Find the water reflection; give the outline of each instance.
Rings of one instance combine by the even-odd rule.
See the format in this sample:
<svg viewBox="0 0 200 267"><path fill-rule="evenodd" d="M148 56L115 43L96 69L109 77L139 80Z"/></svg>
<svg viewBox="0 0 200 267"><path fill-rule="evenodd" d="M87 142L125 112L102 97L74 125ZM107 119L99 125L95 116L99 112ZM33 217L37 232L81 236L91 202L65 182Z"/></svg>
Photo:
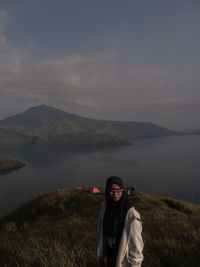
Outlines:
<svg viewBox="0 0 200 267"><path fill-rule="evenodd" d="M143 139L139 139L129 146L104 148L106 147L79 147L75 148L59 146L38 146L34 145L30 146L0 146L0 154L20 160L26 163L26 167L10 173L0 176L0 215L6 214L26 201L31 199L36 196L59 188L77 186L104 186L105 180L108 176L115 175L121 176L124 180L126 184L132 184L136 190L170 196L191 201L200 202L199 194L200 174L200 136L177 136L173 137Z"/></svg>

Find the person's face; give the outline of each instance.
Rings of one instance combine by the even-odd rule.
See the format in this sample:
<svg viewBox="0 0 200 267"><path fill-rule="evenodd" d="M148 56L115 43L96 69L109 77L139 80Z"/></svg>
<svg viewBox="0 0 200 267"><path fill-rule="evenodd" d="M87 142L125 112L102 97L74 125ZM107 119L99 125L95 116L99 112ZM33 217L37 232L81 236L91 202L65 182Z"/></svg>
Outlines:
<svg viewBox="0 0 200 267"><path fill-rule="evenodd" d="M109 189L109 194L112 200L117 201L119 201L121 199L123 191L123 189L122 189L116 184L112 184L110 190Z"/></svg>

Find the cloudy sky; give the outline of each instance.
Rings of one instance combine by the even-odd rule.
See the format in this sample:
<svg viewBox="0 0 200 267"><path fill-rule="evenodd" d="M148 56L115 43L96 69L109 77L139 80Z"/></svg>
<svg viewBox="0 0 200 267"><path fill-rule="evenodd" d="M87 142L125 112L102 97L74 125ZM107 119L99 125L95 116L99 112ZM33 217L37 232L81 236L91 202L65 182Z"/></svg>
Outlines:
<svg viewBox="0 0 200 267"><path fill-rule="evenodd" d="M139 121L149 121L173 129L200 129L200 32L200 4L199 0L74 0L0 0L0 119L22 112L32 106L47 104L79 115L101 119Z"/></svg>

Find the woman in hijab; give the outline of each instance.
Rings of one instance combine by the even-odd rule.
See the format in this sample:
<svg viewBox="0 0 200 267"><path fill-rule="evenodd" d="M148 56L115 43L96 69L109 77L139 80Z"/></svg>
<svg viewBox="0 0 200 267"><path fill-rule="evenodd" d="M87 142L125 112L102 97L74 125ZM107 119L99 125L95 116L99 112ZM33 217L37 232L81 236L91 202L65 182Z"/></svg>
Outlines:
<svg viewBox="0 0 200 267"><path fill-rule="evenodd" d="M141 234L142 232L142 226L140 218L140 214L131 205L127 197L122 180L119 177L113 176L107 179L106 184L105 195L106 201L102 203L99 217L98 232L98 239L97 252L99 259L99 266L102 267L140 267L142 263L143 259L143 242ZM107 265L105 262L106 259Z"/></svg>

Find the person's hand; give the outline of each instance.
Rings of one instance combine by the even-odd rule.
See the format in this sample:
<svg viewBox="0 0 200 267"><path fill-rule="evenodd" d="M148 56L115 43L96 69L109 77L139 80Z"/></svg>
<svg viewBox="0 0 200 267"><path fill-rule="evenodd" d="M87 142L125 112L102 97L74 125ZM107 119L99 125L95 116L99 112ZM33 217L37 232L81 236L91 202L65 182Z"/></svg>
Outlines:
<svg viewBox="0 0 200 267"><path fill-rule="evenodd" d="M99 260L99 267L106 267L105 260L105 258L104 257L100 257Z"/></svg>

